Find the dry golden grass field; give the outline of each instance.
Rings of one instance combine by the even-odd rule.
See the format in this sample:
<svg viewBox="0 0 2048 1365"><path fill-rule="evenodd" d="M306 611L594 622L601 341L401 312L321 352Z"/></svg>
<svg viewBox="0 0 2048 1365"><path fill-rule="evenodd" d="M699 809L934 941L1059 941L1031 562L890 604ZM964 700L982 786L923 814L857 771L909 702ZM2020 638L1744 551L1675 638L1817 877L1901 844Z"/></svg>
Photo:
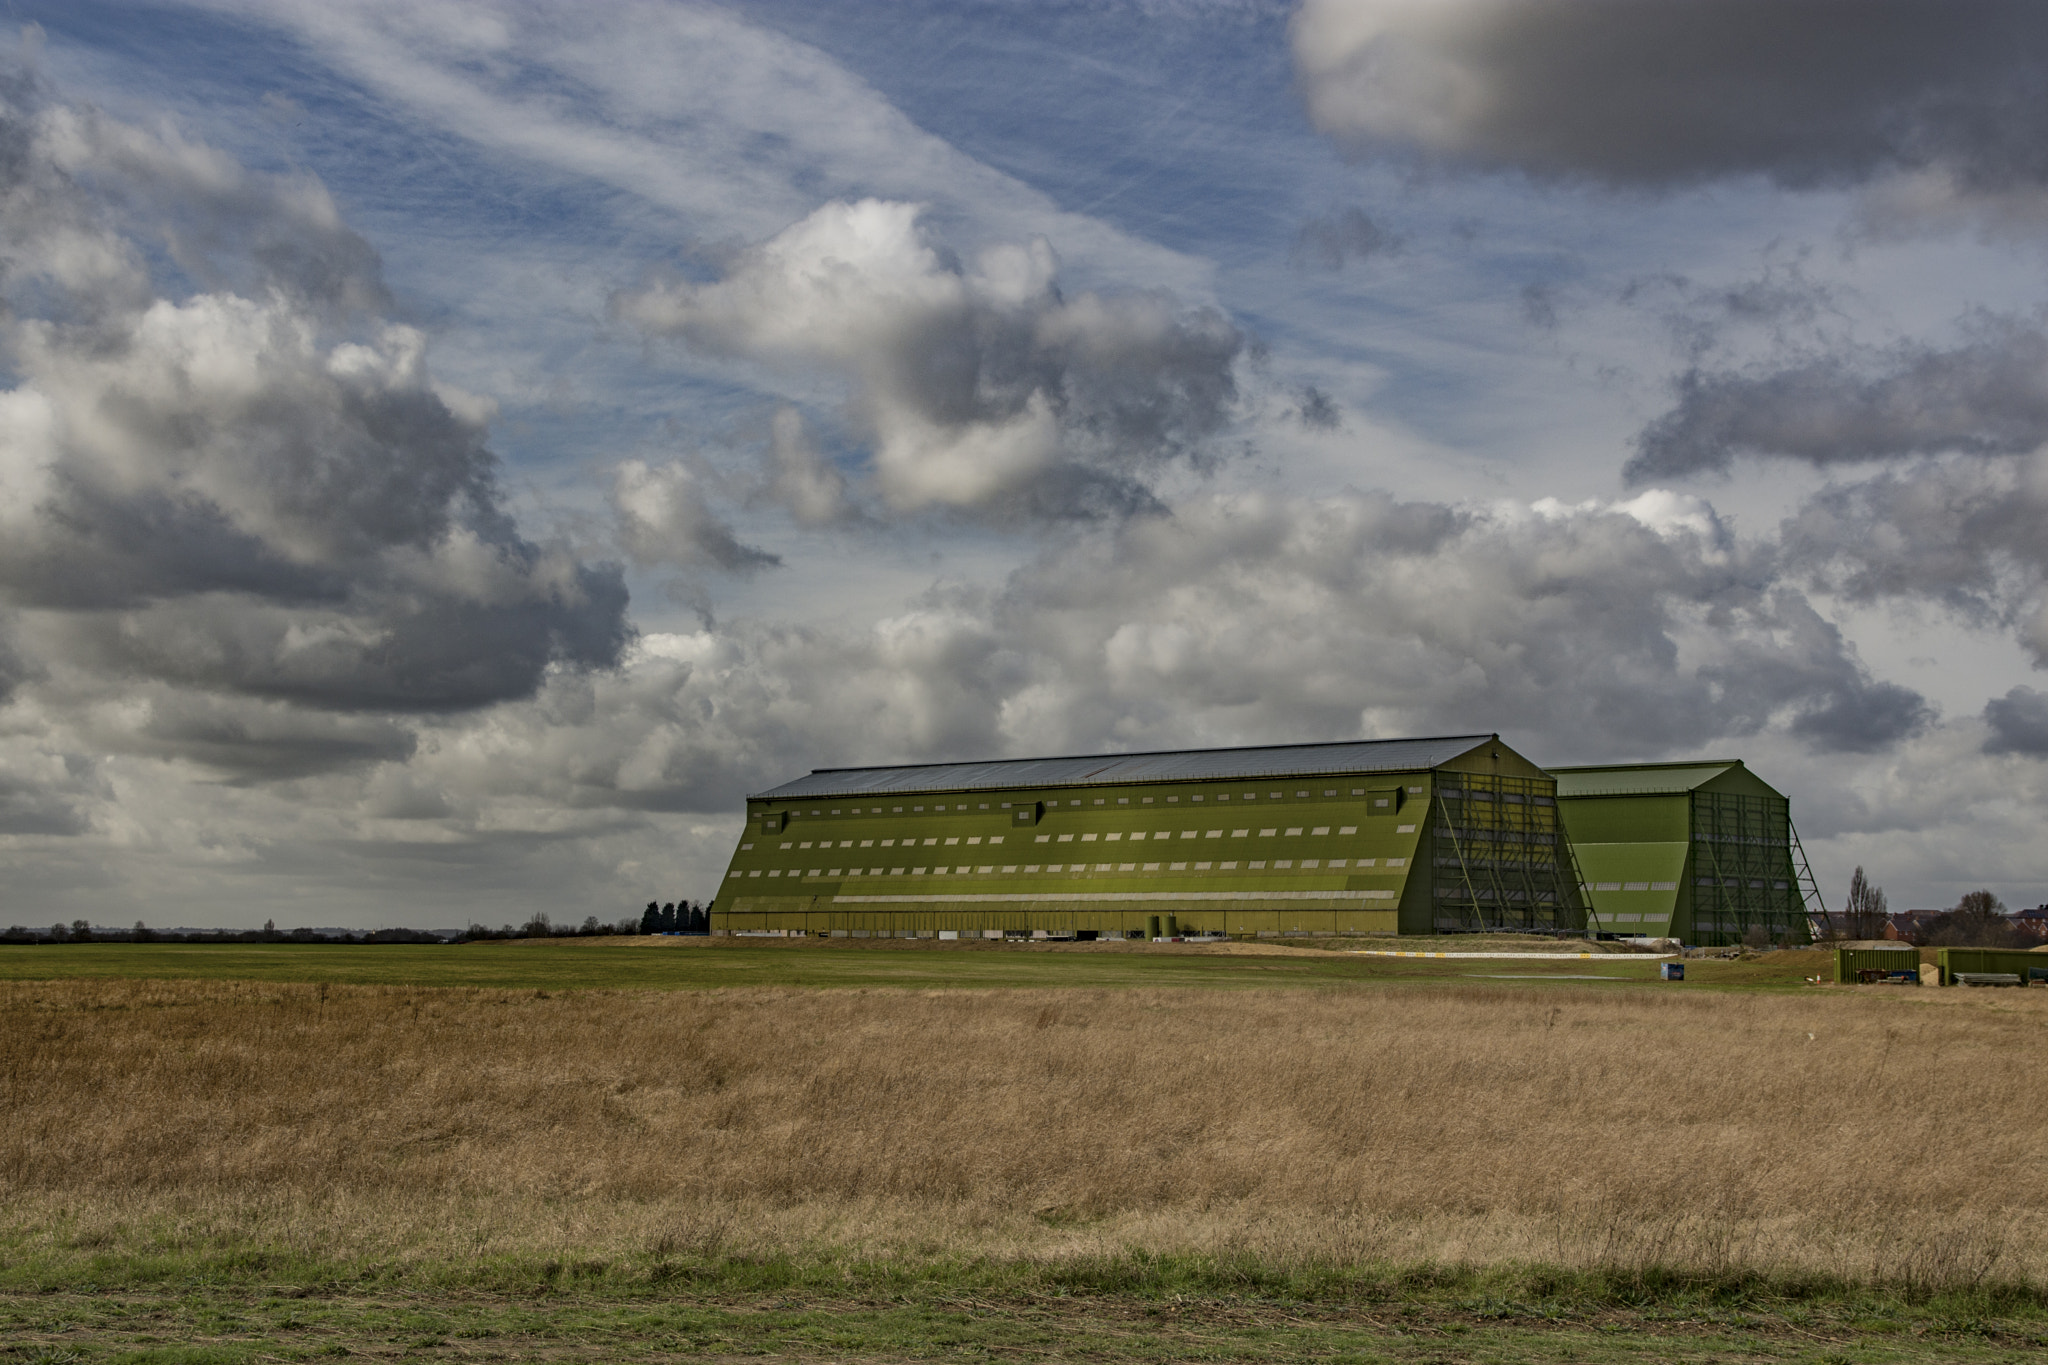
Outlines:
<svg viewBox="0 0 2048 1365"><path fill-rule="evenodd" d="M692 1266L811 1258L837 1264L1091 1266L1165 1257L1302 1274L1368 1266L1553 1267L1564 1273L1888 1286L1907 1295L2048 1283L2048 991L1826 989L1795 993L1681 993L1609 986L1466 981L1225 991L1174 989L550 991L188 980L0 981L0 1256L12 1275L131 1277L229 1264L399 1268L447 1282L492 1265L553 1277L685 1274Z"/></svg>

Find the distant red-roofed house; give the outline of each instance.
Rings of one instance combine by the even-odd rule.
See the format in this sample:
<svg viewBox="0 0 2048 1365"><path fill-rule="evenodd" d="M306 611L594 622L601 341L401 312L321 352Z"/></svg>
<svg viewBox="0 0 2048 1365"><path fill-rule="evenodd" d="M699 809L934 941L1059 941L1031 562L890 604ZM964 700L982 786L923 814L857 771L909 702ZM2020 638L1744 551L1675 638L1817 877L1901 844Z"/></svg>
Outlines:
<svg viewBox="0 0 2048 1365"><path fill-rule="evenodd" d="M2048 943L2048 904L2015 913L2009 917L2015 928L2024 936L2036 943Z"/></svg>
<svg viewBox="0 0 2048 1365"><path fill-rule="evenodd" d="M1882 936L1889 940L1911 942L1917 942L1930 921L1947 912L1941 910L1918 909L1888 914Z"/></svg>

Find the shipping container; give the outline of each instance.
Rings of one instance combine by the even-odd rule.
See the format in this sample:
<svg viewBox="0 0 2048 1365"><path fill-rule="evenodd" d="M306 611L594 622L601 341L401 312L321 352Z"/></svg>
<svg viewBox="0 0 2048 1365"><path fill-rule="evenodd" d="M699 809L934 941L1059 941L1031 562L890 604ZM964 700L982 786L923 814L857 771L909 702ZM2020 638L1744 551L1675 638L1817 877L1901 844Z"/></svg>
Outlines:
<svg viewBox="0 0 2048 1365"><path fill-rule="evenodd" d="M2016 975L2021 986L2048 983L2048 953L2034 953L2024 950L2008 950L1973 948L1941 948L1936 953L1941 985L1957 985L1956 974Z"/></svg>
<svg viewBox="0 0 2048 1365"><path fill-rule="evenodd" d="M1835 951L1837 984L1920 984L1918 951L1905 944L1896 949L1838 947Z"/></svg>

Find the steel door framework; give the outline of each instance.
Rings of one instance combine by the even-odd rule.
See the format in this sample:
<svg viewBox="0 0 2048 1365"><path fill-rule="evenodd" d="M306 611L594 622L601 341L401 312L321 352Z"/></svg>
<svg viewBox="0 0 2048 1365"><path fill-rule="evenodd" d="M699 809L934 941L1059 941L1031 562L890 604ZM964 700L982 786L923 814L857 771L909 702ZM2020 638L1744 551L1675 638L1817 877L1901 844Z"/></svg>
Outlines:
<svg viewBox="0 0 2048 1365"><path fill-rule="evenodd" d="M1566 890L1570 857L1549 783L1534 779L1445 773L1437 787L1432 835L1432 928L1472 931L1551 932L1573 929Z"/></svg>
<svg viewBox="0 0 2048 1365"><path fill-rule="evenodd" d="M1806 896L1791 855L1794 837L1789 820L1789 803L1781 798L1694 790L1690 800L1692 850L1694 939L1702 944L1742 940L1752 928L1760 928L1774 941L1793 936L1794 918L1803 914Z"/></svg>

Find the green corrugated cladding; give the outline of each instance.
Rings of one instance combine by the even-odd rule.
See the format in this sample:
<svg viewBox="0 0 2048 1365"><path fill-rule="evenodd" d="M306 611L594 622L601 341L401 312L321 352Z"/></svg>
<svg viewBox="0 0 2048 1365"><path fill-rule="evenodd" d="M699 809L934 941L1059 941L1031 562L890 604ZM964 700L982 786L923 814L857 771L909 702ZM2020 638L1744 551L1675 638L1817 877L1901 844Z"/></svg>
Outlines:
<svg viewBox="0 0 2048 1365"><path fill-rule="evenodd" d="M1941 985L1955 985L1954 973L2011 973L2019 976L2023 984L2036 984L2048 980L2048 953L2035 953L2024 950L2006 950L1971 948L1941 948L1936 955Z"/></svg>
<svg viewBox="0 0 2048 1365"><path fill-rule="evenodd" d="M1805 942L1809 933L1792 861L1789 802L1736 760L1614 766L1557 769L1560 814L1586 889L1588 924L1595 932L1675 937L1691 944L1738 943L1752 926L1761 926L1775 939Z"/></svg>
<svg viewBox="0 0 2048 1365"><path fill-rule="evenodd" d="M1892 973L1912 971L1917 979L1920 958L1916 950L1902 944L1898 949L1838 947L1835 951L1835 979L1838 984L1856 984L1862 981L1864 973Z"/></svg>
<svg viewBox="0 0 2048 1365"><path fill-rule="evenodd" d="M1531 851L1544 838L1553 862L1562 856L1552 778L1496 741L1429 771L1224 780L749 802L747 827L711 911L713 929L889 934L959 931L1143 932L1153 916L1173 915L1182 931L1274 934L1431 932L1458 914L1543 919L1545 927L1575 928L1582 922L1568 873L1549 876L1549 905L1531 905L1526 894Z"/></svg>
<svg viewBox="0 0 2048 1365"><path fill-rule="evenodd" d="M1678 917L1680 931L1686 927L1686 918L1679 915L1679 906L1691 904L1683 889L1690 842L1572 842L1572 850L1586 887L1588 926L1595 933L1672 937L1674 916Z"/></svg>
<svg viewBox="0 0 2048 1365"><path fill-rule="evenodd" d="M1144 929L1150 915L1172 913L1193 929L1393 931L1419 846L1428 786L1411 797L1383 774L1356 799L1343 787L1258 784L1253 787L1166 793L1135 788L933 795L800 806L783 831L742 840L725 886L714 904L714 927L865 931L1024 930L1123 932ZM1017 809L1045 810L1029 825L1015 822ZM1223 895L1280 893L1241 903ZM1222 914L1195 915L1206 899ZM1373 799L1390 801L1383 814L1372 815Z"/></svg>
<svg viewBox="0 0 2048 1365"><path fill-rule="evenodd" d="M1642 843L1689 843L1690 793L1582 796L1568 795L1560 782L1559 801L1566 802L1567 822L1574 844L1593 843L1635 844Z"/></svg>

